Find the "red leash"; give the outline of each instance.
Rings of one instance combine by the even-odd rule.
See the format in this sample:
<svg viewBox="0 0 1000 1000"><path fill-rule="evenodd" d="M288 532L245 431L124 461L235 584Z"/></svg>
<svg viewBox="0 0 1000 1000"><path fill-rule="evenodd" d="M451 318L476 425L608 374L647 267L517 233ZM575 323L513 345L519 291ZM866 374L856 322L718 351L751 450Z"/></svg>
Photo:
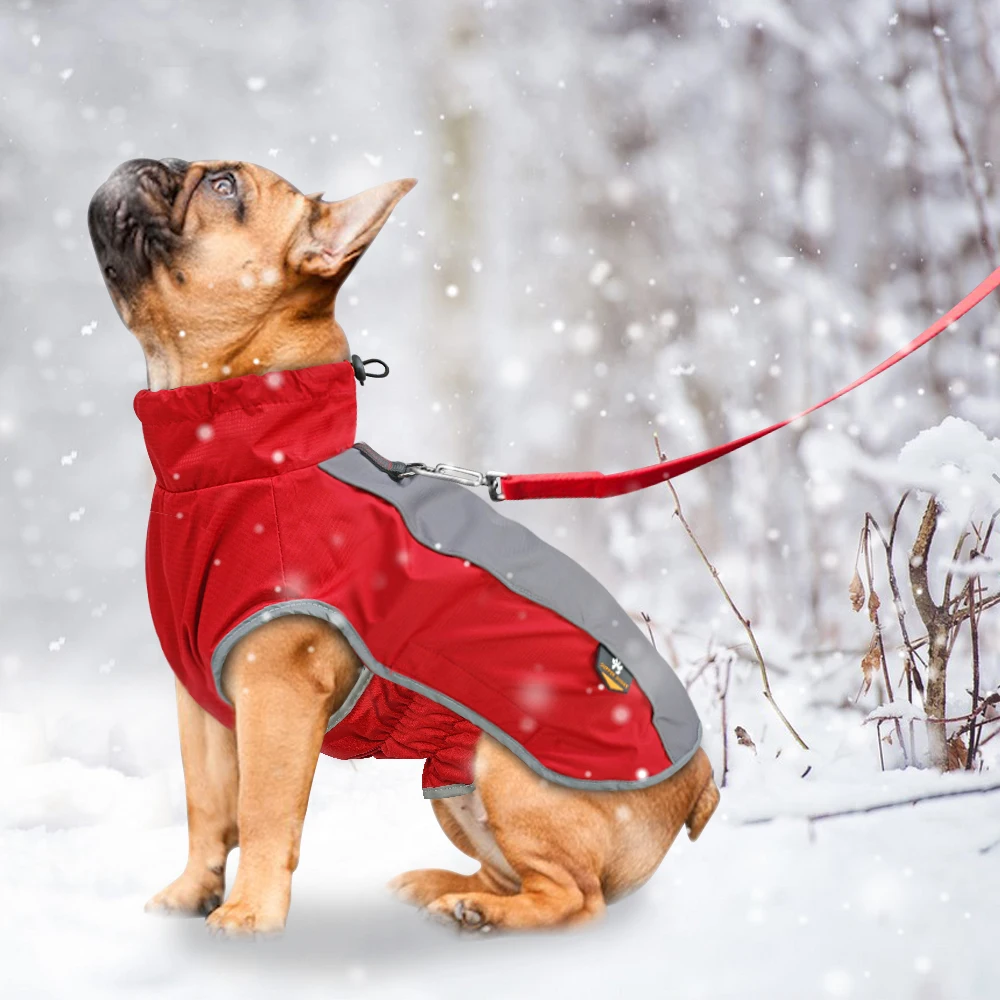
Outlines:
<svg viewBox="0 0 1000 1000"><path fill-rule="evenodd" d="M965 314L1000 286L1000 267L964 299L908 344L869 372L828 398L797 415L733 441L698 453L639 469L607 474L596 472L581 472L517 475L485 474L492 499L601 498L625 494L655 485L702 466L764 437L818 410L885 371L934 338Z"/></svg>

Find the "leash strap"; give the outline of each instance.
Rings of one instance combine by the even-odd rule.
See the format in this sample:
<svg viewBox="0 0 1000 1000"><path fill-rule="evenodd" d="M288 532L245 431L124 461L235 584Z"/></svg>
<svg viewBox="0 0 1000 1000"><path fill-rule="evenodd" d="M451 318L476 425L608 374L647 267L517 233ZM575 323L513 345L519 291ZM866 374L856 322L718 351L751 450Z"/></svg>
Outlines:
<svg viewBox="0 0 1000 1000"><path fill-rule="evenodd" d="M489 486L492 499L602 498L626 494L658 484L704 465L733 452L815 412L885 371L940 334L1000 286L1000 267L967 296L909 343L870 371L828 398L796 415L728 443L694 454L639 469L607 474L596 472L577 472L497 476L497 484Z"/></svg>

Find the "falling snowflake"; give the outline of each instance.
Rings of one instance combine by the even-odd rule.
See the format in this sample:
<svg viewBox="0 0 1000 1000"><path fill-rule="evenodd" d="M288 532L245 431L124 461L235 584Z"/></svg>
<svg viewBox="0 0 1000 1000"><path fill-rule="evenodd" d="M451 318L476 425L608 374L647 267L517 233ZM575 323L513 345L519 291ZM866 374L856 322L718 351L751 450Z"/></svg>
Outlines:
<svg viewBox="0 0 1000 1000"><path fill-rule="evenodd" d="M591 269L588 276L588 280L592 286L599 286L605 282L612 272L612 265L607 261L602 259L596 262Z"/></svg>
<svg viewBox="0 0 1000 1000"><path fill-rule="evenodd" d="M623 725L629 721L631 713L629 708L625 705L618 705L612 709L611 715L612 721L618 725Z"/></svg>

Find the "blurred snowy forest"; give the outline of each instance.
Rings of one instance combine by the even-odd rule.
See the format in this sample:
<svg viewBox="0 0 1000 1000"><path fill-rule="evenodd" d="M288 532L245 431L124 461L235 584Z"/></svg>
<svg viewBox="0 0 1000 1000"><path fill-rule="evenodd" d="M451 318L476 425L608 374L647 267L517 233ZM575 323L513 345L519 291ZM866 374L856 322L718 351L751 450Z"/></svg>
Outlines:
<svg viewBox="0 0 1000 1000"><path fill-rule="evenodd" d="M196 4L149 0L121 5L79 1L4 4L0 25L3 148L0 163L0 292L5 328L0 379L4 487L0 535L4 663L71 660L81 668L160 669L142 603L142 540L149 481L130 396L144 383L140 351L115 316L92 257L84 219L89 195L119 161L136 156L249 158L336 198L389 178L412 175L421 180L341 297L338 315L356 349L388 358L395 377L364 392L360 434L390 455L521 471L624 468L654 461L653 428L671 456L714 444L800 409L867 370L956 301L997 263L995 211L1000 111L996 5L855 0L828 5L749 0L736 5L686 2L505 2ZM755 622L774 624L806 649L850 642L844 589L862 511L894 505L897 491L856 470L851 455L892 456L914 433L951 413L970 418L991 436L999 431L996 305L991 303L914 359L807 422L678 482L688 513ZM665 627L704 631L718 603L671 523L663 490L612 502L543 502L507 509L573 553Z"/></svg>
<svg viewBox="0 0 1000 1000"><path fill-rule="evenodd" d="M836 0L545 0L182 2L178 0L5 0L0 11L0 311L0 711L40 685L103 703L153 683L167 729L154 753L122 729L97 734L71 712L41 737L40 760L64 752L135 775L173 760L168 673L148 620L141 563L151 478L131 398L145 384L141 351L116 317L93 257L85 223L89 196L119 162L136 156L251 159L333 199L400 176L420 179L341 294L337 313L355 351L388 360L393 376L362 389L359 435L388 456L519 472L637 467L655 461L654 429L669 456L700 450L796 412L857 377L918 333L999 265L1000 7L989 0ZM1000 436L1000 316L992 299L917 355L810 419L676 482L687 517L776 662L772 682L796 723L829 726L807 712L818 697L831 707L855 699L871 630L846 597L865 510L887 523L906 483L892 470L903 444L951 414ZM690 650L745 641L676 521L665 488L614 500L507 504L503 508L592 569L634 612L647 611L659 636ZM1000 682L993 627L983 618L983 689ZM909 546L923 505L915 502L900 523ZM874 736L865 731L865 751L877 769Z"/></svg>

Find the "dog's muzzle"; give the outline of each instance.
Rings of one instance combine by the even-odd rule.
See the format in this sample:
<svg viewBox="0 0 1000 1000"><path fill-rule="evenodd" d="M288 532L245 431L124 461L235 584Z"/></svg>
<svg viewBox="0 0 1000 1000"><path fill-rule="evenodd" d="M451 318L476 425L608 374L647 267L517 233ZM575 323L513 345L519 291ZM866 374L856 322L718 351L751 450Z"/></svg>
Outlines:
<svg viewBox="0 0 1000 1000"><path fill-rule="evenodd" d="M189 170L189 163L178 159L135 159L120 165L92 197L88 212L88 224L94 248L107 283L127 300L150 275L155 261L167 263L181 240L171 223L174 206Z"/></svg>

